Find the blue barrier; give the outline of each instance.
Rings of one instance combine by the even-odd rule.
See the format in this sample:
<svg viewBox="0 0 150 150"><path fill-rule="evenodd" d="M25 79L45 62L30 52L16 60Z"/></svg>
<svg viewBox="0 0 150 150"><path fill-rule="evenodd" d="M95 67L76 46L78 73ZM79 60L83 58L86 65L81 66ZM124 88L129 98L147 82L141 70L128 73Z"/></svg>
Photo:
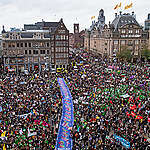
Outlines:
<svg viewBox="0 0 150 150"><path fill-rule="evenodd" d="M73 144L72 139L70 135L70 127L73 127L74 119L73 110L73 106L72 97L70 92L66 84L64 79L62 78L58 78L57 80L60 87L61 93L63 98L62 99L63 106L62 111L62 115L59 127L58 136L57 134L57 139L56 143L55 150L72 150L72 148Z"/></svg>
<svg viewBox="0 0 150 150"><path fill-rule="evenodd" d="M128 149L129 147L130 149L130 142L129 142L123 138L114 134L113 133L114 138L118 141L120 141L123 146Z"/></svg>

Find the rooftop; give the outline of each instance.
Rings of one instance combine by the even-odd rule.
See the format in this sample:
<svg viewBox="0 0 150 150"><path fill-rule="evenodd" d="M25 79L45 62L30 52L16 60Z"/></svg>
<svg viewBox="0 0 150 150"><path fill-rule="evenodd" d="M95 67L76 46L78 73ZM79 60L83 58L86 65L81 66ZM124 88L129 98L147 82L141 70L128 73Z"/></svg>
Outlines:
<svg viewBox="0 0 150 150"><path fill-rule="evenodd" d="M128 14L124 13L126 14L122 14L121 11L119 15L118 16L116 12L115 17L115 18L112 23L111 25L113 26L115 30L116 30L121 27L122 27L127 24L134 24L138 26L140 26L136 19L136 18L135 16L133 11L132 14L126 13Z"/></svg>

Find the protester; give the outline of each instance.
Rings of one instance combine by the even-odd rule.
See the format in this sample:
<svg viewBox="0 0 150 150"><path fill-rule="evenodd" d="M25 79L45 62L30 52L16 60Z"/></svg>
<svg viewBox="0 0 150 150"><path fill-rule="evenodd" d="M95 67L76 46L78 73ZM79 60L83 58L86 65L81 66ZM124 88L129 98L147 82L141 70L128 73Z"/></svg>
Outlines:
<svg viewBox="0 0 150 150"><path fill-rule="evenodd" d="M1 142L2 148L5 144L6 149L46 149L44 150L50 149L54 149L56 141L56 134L58 130L58 127L61 116L61 96L60 92L59 87L56 80L56 76L52 76L48 73L39 74L35 72L28 75L7 74L5 75L1 74L0 92L1 100L0 122Z"/></svg>
<svg viewBox="0 0 150 150"><path fill-rule="evenodd" d="M72 59L73 64L69 71L69 74L67 78L73 98L74 102L74 117L75 115L73 134L74 132L73 141L74 145L73 150L88 149L92 150L103 149L107 150L114 149L126 149L121 142L117 142L114 137L114 134L119 136L123 138L130 143L130 149L139 149L143 150L148 144L148 139L150 135L149 123L150 111L150 104L149 100L150 94L150 71L148 67L144 66L139 66L138 64L120 63L112 63L101 61L99 58L99 63L95 62L96 58L92 54L85 52L78 54Z"/></svg>
<svg viewBox="0 0 150 150"><path fill-rule="evenodd" d="M108 60L102 60L100 56L95 56L85 51L83 51L77 54L72 54L71 62L67 72L60 73L56 75L49 72L40 72L35 71L27 75L23 74L8 73L4 72L0 75L0 100L1 104L0 109L0 118L1 148L12 149L12 150L19 149L40 149L45 150L49 149L54 150L62 112L62 97L60 92L60 88L57 82L57 77L63 77L65 80L70 90L73 99L74 107L74 125L70 135L73 140L73 150L122 150L126 149L125 142L120 142L122 137L126 142L131 144L128 149L135 150L145 150L149 143L150 131L150 103L149 99L150 95L150 71L148 67L149 66L129 63L113 63ZM119 136L119 140L115 138Z"/></svg>

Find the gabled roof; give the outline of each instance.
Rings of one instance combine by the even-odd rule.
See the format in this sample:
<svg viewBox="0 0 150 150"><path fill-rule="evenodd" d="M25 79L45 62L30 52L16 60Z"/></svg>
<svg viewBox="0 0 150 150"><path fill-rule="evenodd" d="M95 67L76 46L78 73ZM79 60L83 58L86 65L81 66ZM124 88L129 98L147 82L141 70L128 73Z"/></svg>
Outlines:
<svg viewBox="0 0 150 150"><path fill-rule="evenodd" d="M136 25L140 27L139 23L136 21L138 20L136 20L134 15L126 14L122 14L117 16L116 17L113 21L111 25L113 26L116 31L118 28L124 27L123 26L128 24L132 24Z"/></svg>
<svg viewBox="0 0 150 150"><path fill-rule="evenodd" d="M43 30L48 28L52 30L53 30L59 26L59 22L48 22L42 21L44 22L38 22L34 24L25 24L24 27L25 30Z"/></svg>

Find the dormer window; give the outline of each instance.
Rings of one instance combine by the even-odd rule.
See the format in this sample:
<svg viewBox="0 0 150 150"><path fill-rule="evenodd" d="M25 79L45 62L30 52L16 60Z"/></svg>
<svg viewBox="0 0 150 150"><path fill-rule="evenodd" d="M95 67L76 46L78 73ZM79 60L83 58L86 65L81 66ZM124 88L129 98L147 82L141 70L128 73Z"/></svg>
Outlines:
<svg viewBox="0 0 150 150"><path fill-rule="evenodd" d="M126 30L124 29L123 28L121 33L126 33Z"/></svg>
<svg viewBox="0 0 150 150"><path fill-rule="evenodd" d="M139 34L140 32L140 30L136 29L136 34Z"/></svg>
<svg viewBox="0 0 150 150"><path fill-rule="evenodd" d="M129 34L132 34L133 32L133 30L129 30Z"/></svg>

